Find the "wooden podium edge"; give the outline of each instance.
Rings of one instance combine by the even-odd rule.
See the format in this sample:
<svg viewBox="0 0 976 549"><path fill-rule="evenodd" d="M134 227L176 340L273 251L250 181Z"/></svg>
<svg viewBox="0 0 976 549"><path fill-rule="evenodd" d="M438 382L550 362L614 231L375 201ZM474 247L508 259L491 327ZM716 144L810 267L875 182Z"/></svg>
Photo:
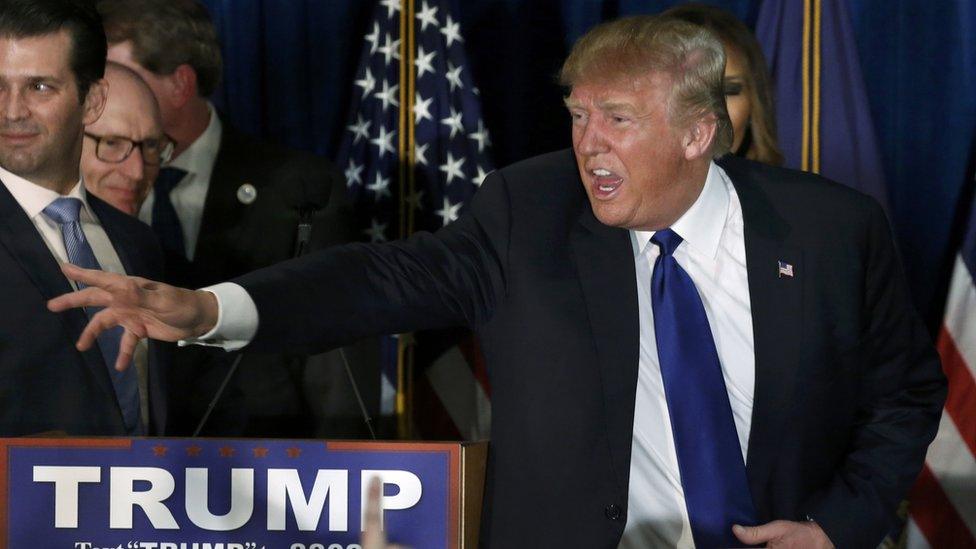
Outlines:
<svg viewBox="0 0 976 549"><path fill-rule="evenodd" d="M466 442L461 444L461 456L462 466L460 487L461 521L460 527L461 537L459 547L463 549L474 549L478 547L486 470L488 445L487 440L477 442Z"/></svg>

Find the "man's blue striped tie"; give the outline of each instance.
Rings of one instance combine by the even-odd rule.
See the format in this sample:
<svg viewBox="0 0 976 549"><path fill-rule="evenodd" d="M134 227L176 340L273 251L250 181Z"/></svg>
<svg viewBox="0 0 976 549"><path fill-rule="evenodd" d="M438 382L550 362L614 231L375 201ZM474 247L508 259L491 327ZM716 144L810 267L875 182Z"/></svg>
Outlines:
<svg viewBox="0 0 976 549"><path fill-rule="evenodd" d="M743 545L732 535L732 524L756 525L756 515L747 480L745 465L717 352L703 304L694 283L672 255L683 239L669 228L655 233L651 240L661 250L652 274L652 303L656 341L686 505L696 546L700 549Z"/></svg>
<svg viewBox="0 0 976 549"><path fill-rule="evenodd" d="M101 333L96 340L106 364L122 413L127 434L134 435L144 434L141 418L137 369L131 365L125 372L119 372L114 368L123 331L120 325ZM59 225L70 263L88 269L101 269L82 229L79 219L82 202L78 198L62 197L55 200L43 210L44 214ZM86 310L90 317L101 309L93 307ZM84 288L83 284L79 283L79 288Z"/></svg>

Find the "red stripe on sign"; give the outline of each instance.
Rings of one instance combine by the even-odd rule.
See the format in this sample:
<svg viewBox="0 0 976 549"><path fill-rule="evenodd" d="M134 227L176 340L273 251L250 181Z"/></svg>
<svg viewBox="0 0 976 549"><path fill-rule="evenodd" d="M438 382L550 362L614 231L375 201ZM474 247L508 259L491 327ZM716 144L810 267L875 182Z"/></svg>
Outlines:
<svg viewBox="0 0 976 549"><path fill-rule="evenodd" d="M929 543L932 548L976 549L976 540L962 520L957 510L948 499L937 479L926 464L909 495L911 516Z"/></svg>
<svg viewBox="0 0 976 549"><path fill-rule="evenodd" d="M950 334L944 326L940 333L937 344L938 351L942 361L944 372L948 379L948 394L945 407L961 436L972 454L976 459L976 381L955 344Z"/></svg>

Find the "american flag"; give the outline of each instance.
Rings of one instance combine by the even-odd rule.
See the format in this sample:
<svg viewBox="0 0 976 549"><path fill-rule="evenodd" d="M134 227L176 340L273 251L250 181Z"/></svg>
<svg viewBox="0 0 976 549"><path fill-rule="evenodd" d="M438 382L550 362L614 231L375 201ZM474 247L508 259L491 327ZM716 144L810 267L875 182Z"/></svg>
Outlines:
<svg viewBox="0 0 976 549"><path fill-rule="evenodd" d="M936 438L928 449L925 466L910 495L910 519L907 530L907 547L912 548L976 548L976 200L969 215L969 224L962 247L955 259L942 327L936 343L949 384L948 395Z"/></svg>
<svg viewBox="0 0 976 549"><path fill-rule="evenodd" d="M418 230L435 230L456 220L491 168L489 135L482 118L479 99L463 49L466 44L450 0L381 0L377 6L365 42L357 74L349 120L340 151L339 164L344 169L348 190L362 221L362 234L366 240L377 243L404 237ZM407 407L404 364L410 360L413 342L425 339L393 336L384 340L382 353L381 413L402 415ZM469 370L455 373L473 381L478 377Z"/></svg>

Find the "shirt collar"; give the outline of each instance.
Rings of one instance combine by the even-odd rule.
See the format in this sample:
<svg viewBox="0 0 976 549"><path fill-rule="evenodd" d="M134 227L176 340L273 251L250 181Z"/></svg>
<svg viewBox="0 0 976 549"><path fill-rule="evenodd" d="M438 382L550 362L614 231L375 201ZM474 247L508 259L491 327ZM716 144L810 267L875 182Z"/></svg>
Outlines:
<svg viewBox="0 0 976 549"><path fill-rule="evenodd" d="M670 228L692 247L707 257L714 259L717 255L720 242L728 217L730 200L726 173L716 164L711 161L703 188L695 202ZM637 244L636 254L642 253L655 231L633 231Z"/></svg>
<svg viewBox="0 0 976 549"><path fill-rule="evenodd" d="M208 102L208 108L210 119L207 127L201 135L186 149L178 156L170 161L167 166L181 169L189 173L200 173L207 172L215 160L220 144L222 132L222 124L212 104Z"/></svg>
<svg viewBox="0 0 976 549"><path fill-rule="evenodd" d="M29 217L33 219L55 200L63 196L54 191L31 182L0 167L0 179L14 198ZM86 192L81 179L65 196L81 199L83 206L83 210L89 218L94 218L87 200Z"/></svg>

